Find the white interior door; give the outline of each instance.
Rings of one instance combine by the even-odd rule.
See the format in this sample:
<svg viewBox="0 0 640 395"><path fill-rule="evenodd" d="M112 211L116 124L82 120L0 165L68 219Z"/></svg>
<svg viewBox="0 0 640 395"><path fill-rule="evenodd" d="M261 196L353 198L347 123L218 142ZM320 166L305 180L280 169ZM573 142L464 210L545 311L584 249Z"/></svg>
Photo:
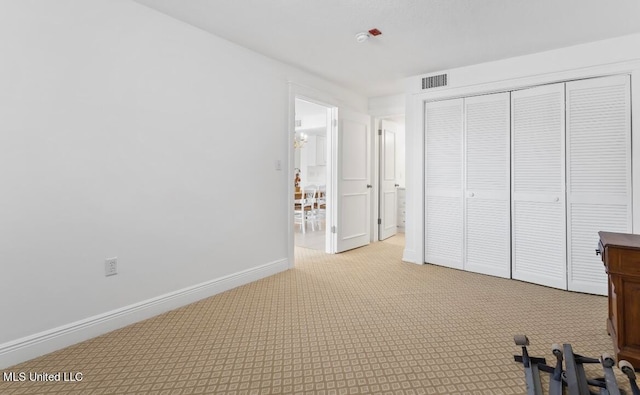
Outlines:
<svg viewBox="0 0 640 395"><path fill-rule="evenodd" d="M566 83L567 129L567 215L568 230L568 290L607 295L607 276L599 257L593 253L598 241L598 231L632 233L631 170L630 76L613 76Z"/></svg>
<svg viewBox="0 0 640 395"><path fill-rule="evenodd" d="M425 103L425 258L425 262L459 269L463 269L463 202L462 198L463 176L463 98L434 102Z"/></svg>
<svg viewBox="0 0 640 395"><path fill-rule="evenodd" d="M464 98L465 116L465 193L464 197L465 205L465 259L464 270L508 278L511 277L510 235L511 229L510 214L510 93L503 93Z"/></svg>
<svg viewBox="0 0 640 395"><path fill-rule="evenodd" d="M565 137L564 84L554 84L512 92L512 272L512 278L563 289L567 288L565 189Z"/></svg>
<svg viewBox="0 0 640 395"><path fill-rule="evenodd" d="M383 240L389 238L397 233L397 190L398 186L397 181L396 156L397 136L397 125L393 122L382 120L380 126L380 171L379 204L379 240Z"/></svg>
<svg viewBox="0 0 640 395"><path fill-rule="evenodd" d="M340 108L338 112L337 145L337 173L336 192L337 198L335 226L336 253L366 245L370 243L371 234L371 193L370 160L371 156L370 135L370 116L350 111Z"/></svg>

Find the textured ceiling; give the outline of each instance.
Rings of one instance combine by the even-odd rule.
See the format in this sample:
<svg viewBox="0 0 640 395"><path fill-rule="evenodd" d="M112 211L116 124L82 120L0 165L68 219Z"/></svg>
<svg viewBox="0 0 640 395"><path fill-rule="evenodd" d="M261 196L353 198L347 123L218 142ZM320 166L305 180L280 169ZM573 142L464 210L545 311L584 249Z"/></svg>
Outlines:
<svg viewBox="0 0 640 395"><path fill-rule="evenodd" d="M350 88L368 97L379 96L403 92L402 79L410 76L532 53L640 32L640 0L135 0L141 3L233 42ZM382 31L382 35L363 43L356 43L355 34L375 27Z"/></svg>

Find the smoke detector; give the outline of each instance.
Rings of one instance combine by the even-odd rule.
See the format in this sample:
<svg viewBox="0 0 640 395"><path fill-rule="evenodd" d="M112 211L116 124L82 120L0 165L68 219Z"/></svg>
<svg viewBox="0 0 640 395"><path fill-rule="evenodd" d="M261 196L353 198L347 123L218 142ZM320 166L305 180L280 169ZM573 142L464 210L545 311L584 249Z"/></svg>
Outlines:
<svg viewBox="0 0 640 395"><path fill-rule="evenodd" d="M369 37L370 37L368 33L364 32L358 32L355 37L357 42L360 43L367 41Z"/></svg>
<svg viewBox="0 0 640 395"><path fill-rule="evenodd" d="M355 37L357 42L360 43L367 41L370 37L374 37L382 34L382 33L379 29L375 28L374 28L372 29L371 29L367 32L361 32L357 33Z"/></svg>

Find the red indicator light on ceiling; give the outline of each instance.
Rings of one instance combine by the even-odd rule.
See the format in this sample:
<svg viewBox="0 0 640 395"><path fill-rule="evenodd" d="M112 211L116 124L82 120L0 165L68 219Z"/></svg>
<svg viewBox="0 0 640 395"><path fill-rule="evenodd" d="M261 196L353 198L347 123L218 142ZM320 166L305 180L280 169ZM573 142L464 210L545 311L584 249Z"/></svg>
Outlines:
<svg viewBox="0 0 640 395"><path fill-rule="evenodd" d="M382 32L376 28L374 28L370 30L367 32L373 36L377 36L382 34Z"/></svg>

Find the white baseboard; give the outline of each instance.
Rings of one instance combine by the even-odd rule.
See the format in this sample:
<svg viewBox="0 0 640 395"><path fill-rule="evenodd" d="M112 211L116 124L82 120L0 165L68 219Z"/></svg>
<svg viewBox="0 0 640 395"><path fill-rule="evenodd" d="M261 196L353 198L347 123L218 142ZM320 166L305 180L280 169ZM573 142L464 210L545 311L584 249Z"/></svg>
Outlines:
<svg viewBox="0 0 640 395"><path fill-rule="evenodd" d="M283 259L256 267L165 294L101 314L5 343L0 345L0 370L5 368L69 346L126 326L220 293L289 269L288 259Z"/></svg>

